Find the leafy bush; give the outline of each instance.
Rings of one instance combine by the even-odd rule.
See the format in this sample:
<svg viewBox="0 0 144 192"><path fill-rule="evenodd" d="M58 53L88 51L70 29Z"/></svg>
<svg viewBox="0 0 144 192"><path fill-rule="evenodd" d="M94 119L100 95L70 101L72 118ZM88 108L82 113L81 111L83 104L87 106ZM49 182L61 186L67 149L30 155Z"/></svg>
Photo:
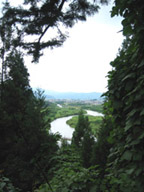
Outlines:
<svg viewBox="0 0 144 192"><path fill-rule="evenodd" d="M14 187L10 180L6 177L1 177L0 180L0 192L20 192L21 190L17 188Z"/></svg>

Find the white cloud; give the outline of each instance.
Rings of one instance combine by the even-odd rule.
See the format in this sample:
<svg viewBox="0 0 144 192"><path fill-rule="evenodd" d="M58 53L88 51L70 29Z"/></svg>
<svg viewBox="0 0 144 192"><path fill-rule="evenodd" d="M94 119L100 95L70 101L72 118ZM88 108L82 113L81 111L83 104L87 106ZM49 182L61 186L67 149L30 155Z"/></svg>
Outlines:
<svg viewBox="0 0 144 192"><path fill-rule="evenodd" d="M121 33L117 33L121 28L120 24L118 25L100 23L100 20L98 23L95 21L96 15L94 18L90 18L87 22L77 24L70 32L70 37L61 48L57 48L53 50L49 50L45 51L45 55L40 59L40 63L37 65L32 65L28 67L31 75L31 85L35 87L40 86L45 89L50 89L60 91L69 91L90 92L92 91L103 92L106 90L107 82L106 76L108 71L111 69L109 63L115 58L123 38Z"/></svg>
<svg viewBox="0 0 144 192"><path fill-rule="evenodd" d="M30 63L30 57L26 57L25 59L30 75L30 82L32 87L40 87L44 89L54 90L59 91L69 91L88 92L95 91L100 92L104 92L107 85L107 81L106 77L107 73L111 68L109 64L115 57L122 42L123 38L122 34L117 32L122 29L121 23L121 18L110 18L111 5L107 6L103 6L99 13L93 17L88 19L85 23L79 23L74 26L70 31L70 36L67 40L62 47L51 50L46 50L44 56L40 60L39 64L35 65ZM17 3L21 1L14 0L13 2Z"/></svg>

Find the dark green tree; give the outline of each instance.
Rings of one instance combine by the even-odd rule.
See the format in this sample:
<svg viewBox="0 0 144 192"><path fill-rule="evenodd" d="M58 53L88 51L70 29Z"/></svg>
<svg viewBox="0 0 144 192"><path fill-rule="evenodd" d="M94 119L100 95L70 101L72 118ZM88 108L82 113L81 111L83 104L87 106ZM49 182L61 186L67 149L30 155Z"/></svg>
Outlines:
<svg viewBox="0 0 144 192"><path fill-rule="evenodd" d="M87 129L88 123L85 119L85 117L83 111L81 110L78 117L78 121L74 132L73 131L72 144L73 144L79 148L80 146L81 148L82 142L82 138L83 140L85 130Z"/></svg>
<svg viewBox="0 0 144 192"><path fill-rule="evenodd" d="M53 155L57 149L57 143L56 145L57 138L49 133L49 123L45 120L45 116L46 110L44 100L40 93L35 97L30 87L28 77L29 75L24 65L22 56L19 52L15 50L7 56L5 62L8 68L7 75L7 79L3 83L3 90L4 96L0 103L0 144L1 152L0 167L4 170L4 174L11 179L15 186L19 187L23 191L31 191L34 186L42 182L47 182L47 178L46 174L51 166L50 160Z"/></svg>
<svg viewBox="0 0 144 192"><path fill-rule="evenodd" d="M83 160L83 165L86 169L87 168L91 166L91 160L93 148L95 142L94 141L94 137L91 131L89 124L88 118L86 115L85 119L86 125L86 129L84 130L84 134L82 142L81 152L82 162Z"/></svg>
<svg viewBox="0 0 144 192"><path fill-rule="evenodd" d="M10 22L11 18L9 17L3 17L1 18L0 19L0 70L0 84L1 82L0 91L0 98L1 100L3 96L4 98L3 91L3 83L7 78L7 69L8 67L6 62L5 61L6 58L9 53L17 47L21 40L21 34L16 25L11 26L11 25L7 24ZM4 15L5 11L6 10L10 8L9 3L8 4L6 0L6 3L4 3L4 7L2 9L2 15Z"/></svg>
<svg viewBox="0 0 144 192"><path fill-rule="evenodd" d="M80 152L83 163L83 166L87 168L91 165L91 158L94 142L94 136L92 134L89 122L88 117L83 114L85 113L81 110L78 117L78 121L74 132L73 134L72 141L72 145L74 145L79 152Z"/></svg>

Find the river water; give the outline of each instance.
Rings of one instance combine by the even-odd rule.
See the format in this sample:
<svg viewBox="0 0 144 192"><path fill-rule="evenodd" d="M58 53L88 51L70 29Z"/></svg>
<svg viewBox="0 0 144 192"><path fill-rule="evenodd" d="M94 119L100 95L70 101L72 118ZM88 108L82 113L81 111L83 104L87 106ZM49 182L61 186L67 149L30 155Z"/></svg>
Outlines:
<svg viewBox="0 0 144 192"><path fill-rule="evenodd" d="M103 116L103 114L95 111L90 110L86 110L87 114L87 115L96 116Z"/></svg>
<svg viewBox="0 0 144 192"><path fill-rule="evenodd" d="M67 116L69 117L65 117L59 118L57 119L52 122L51 123L51 129L52 133L57 133L57 132L64 138L71 139L72 137L72 136L74 129L69 126L66 122L74 116Z"/></svg>
<svg viewBox="0 0 144 192"><path fill-rule="evenodd" d="M59 133L62 137L67 139L71 139L73 134L74 129L69 126L66 122L74 116L74 115L72 116L65 117L59 118L57 119L52 122L51 123L51 129L52 133ZM93 111L89 110L85 110L87 111L87 115L98 116L103 116L103 114Z"/></svg>
<svg viewBox="0 0 144 192"><path fill-rule="evenodd" d="M58 104L56 105L61 108L62 108L62 105Z"/></svg>

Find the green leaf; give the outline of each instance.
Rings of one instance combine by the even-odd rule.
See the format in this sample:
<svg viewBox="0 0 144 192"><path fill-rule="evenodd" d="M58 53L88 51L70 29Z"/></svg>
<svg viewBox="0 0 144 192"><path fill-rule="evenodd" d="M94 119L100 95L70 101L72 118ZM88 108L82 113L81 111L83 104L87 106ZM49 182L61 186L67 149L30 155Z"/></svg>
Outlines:
<svg viewBox="0 0 144 192"><path fill-rule="evenodd" d="M95 185L91 187L90 192L96 192L97 188L97 185Z"/></svg>
<svg viewBox="0 0 144 192"><path fill-rule="evenodd" d="M121 102L119 101L114 101L113 104L114 108L116 108L117 109L121 107Z"/></svg>
<svg viewBox="0 0 144 192"><path fill-rule="evenodd" d="M135 76L135 73L131 73L127 75L121 80L124 81L127 79L136 77Z"/></svg>
<svg viewBox="0 0 144 192"><path fill-rule="evenodd" d="M136 122L135 120L133 124L136 125L141 125L141 119L137 119Z"/></svg>
<svg viewBox="0 0 144 192"><path fill-rule="evenodd" d="M128 81L126 84L125 89L126 91L130 91L133 87L134 84L133 81Z"/></svg>
<svg viewBox="0 0 144 192"><path fill-rule="evenodd" d="M141 161L142 159L142 154L137 153L137 154L134 155L133 158L134 161Z"/></svg>
<svg viewBox="0 0 144 192"><path fill-rule="evenodd" d="M141 134L138 138L141 139L143 139L144 137L144 132L142 133Z"/></svg>
<svg viewBox="0 0 144 192"><path fill-rule="evenodd" d="M136 139L138 140L133 140L129 145L133 146L139 144L140 143L140 139Z"/></svg>
<svg viewBox="0 0 144 192"><path fill-rule="evenodd" d="M142 171L143 173L143 169L142 168L138 168L140 169L135 170L135 175L137 176L141 174Z"/></svg>
<svg viewBox="0 0 144 192"><path fill-rule="evenodd" d="M138 68L143 67L144 65L144 60L142 60L140 64L139 63Z"/></svg>
<svg viewBox="0 0 144 192"><path fill-rule="evenodd" d="M124 129L126 131L128 131L133 125L131 121L132 120L130 120L126 122L126 125Z"/></svg>
<svg viewBox="0 0 144 192"><path fill-rule="evenodd" d="M130 117L134 115L137 111L137 109L133 109L129 114L128 112L128 117Z"/></svg>
<svg viewBox="0 0 144 192"><path fill-rule="evenodd" d="M126 160L130 161L132 158L132 152L127 150L128 151L125 151L121 158L121 160Z"/></svg>
<svg viewBox="0 0 144 192"><path fill-rule="evenodd" d="M131 35L133 32L132 27L129 25L128 25L124 27L123 30L123 34L124 36Z"/></svg>
<svg viewBox="0 0 144 192"><path fill-rule="evenodd" d="M126 170L126 172L129 176L130 175L135 171L135 168L130 168L132 169Z"/></svg>
<svg viewBox="0 0 144 192"><path fill-rule="evenodd" d="M144 114L144 109L143 109L140 114L140 116L143 116Z"/></svg>
<svg viewBox="0 0 144 192"><path fill-rule="evenodd" d="M0 189L3 189L6 184L5 182L1 182L0 185Z"/></svg>

